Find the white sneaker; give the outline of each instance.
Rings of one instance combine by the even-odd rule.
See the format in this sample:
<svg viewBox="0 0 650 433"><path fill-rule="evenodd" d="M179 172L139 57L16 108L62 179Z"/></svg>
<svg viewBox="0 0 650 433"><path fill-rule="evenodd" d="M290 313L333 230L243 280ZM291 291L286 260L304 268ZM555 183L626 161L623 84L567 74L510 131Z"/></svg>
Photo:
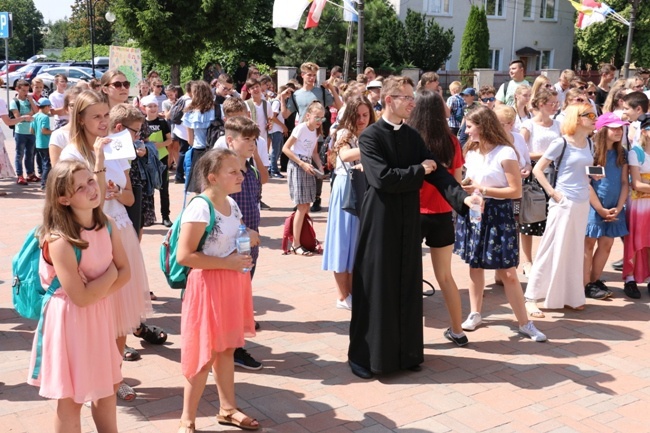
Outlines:
<svg viewBox="0 0 650 433"><path fill-rule="evenodd" d="M336 305L337 308L351 310L352 308L352 300L351 295L349 295L343 300L337 300Z"/></svg>
<svg viewBox="0 0 650 433"><path fill-rule="evenodd" d="M482 323L482 319L481 314L477 312L474 312L469 314L467 320L462 323L461 325L462 329L468 331L472 331L476 329L476 327Z"/></svg>
<svg viewBox="0 0 650 433"><path fill-rule="evenodd" d="M547 340L546 335L539 331L534 325L532 321L529 321L527 324L519 327L519 332L525 335L531 339L536 342L543 342Z"/></svg>

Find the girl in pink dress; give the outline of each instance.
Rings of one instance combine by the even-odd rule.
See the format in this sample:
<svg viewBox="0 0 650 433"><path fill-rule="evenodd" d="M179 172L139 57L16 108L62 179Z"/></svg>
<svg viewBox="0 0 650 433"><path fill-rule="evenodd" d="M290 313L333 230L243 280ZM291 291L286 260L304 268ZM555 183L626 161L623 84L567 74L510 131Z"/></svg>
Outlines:
<svg viewBox="0 0 650 433"><path fill-rule="evenodd" d="M92 414L98 432L117 433L116 406L116 389L122 378L120 371L121 356L115 344L115 331L114 316L109 295L119 290L130 279L130 270L119 235L101 209L101 191L96 179L84 163L77 161L63 161L54 166L47 181L43 223L38 235L43 249L39 272L43 286L48 288L56 275L62 285L50 299L43 314L42 357L39 371L35 375L37 345L39 338L35 337L32 350L28 383L40 387L39 395L57 400L54 431L64 433L81 433L80 411L84 402L92 400ZM75 248L81 250L81 260L77 262Z"/></svg>
<svg viewBox="0 0 650 433"><path fill-rule="evenodd" d="M197 178L203 182L203 195L192 200L182 214L177 256L178 263L191 268L182 305L181 324L181 359L182 371L187 380L184 389L184 398L179 433L194 433L198 406L205 387L209 371L213 369L218 391L220 406L217 421L221 424L230 425L249 430L257 430L260 424L237 409L234 385L234 372L233 355L235 348L244 346L244 338L255 336L250 273L244 271L252 267L252 256L238 254L236 248L236 238L242 215L235 201L227 195L241 191L243 177L239 160L234 152L228 149L209 150L196 165ZM199 250L199 244L211 219L211 211L215 218L214 227ZM260 244L257 232L249 229L252 247Z"/></svg>

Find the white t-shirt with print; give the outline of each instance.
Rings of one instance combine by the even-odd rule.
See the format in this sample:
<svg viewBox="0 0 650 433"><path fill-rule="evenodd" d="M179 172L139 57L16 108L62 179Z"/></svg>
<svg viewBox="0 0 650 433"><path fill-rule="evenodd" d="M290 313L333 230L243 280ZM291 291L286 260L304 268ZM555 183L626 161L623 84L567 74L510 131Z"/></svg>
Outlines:
<svg viewBox="0 0 650 433"><path fill-rule="evenodd" d="M508 182L501 162L507 160L512 160L518 162L517 155L513 147L502 145L498 145L484 156L477 150L468 151L465 157L466 176L472 179L474 183L478 184L484 187L502 188L508 186Z"/></svg>
<svg viewBox="0 0 650 433"><path fill-rule="evenodd" d="M284 118L281 113L281 102L277 99L275 99L270 102L272 110L274 116L277 115L277 120L284 124ZM275 122L272 122L272 129L268 133L282 132L282 127Z"/></svg>
<svg viewBox="0 0 650 433"><path fill-rule="evenodd" d="M201 251L208 256L217 257L226 257L236 250L236 239L242 216L241 212L235 201L231 197L227 197L231 210L230 215L227 216L222 214L215 209L215 223L213 229L207 237ZM181 230L184 223L201 222L209 224L210 220L210 206L206 201L201 198L194 198L184 210L181 219Z"/></svg>
<svg viewBox="0 0 650 433"><path fill-rule="evenodd" d="M318 135L317 130L311 131L308 127L306 123L301 123L296 126L292 132L291 136L295 138L296 141L291 149L296 155L311 158L318 142Z"/></svg>

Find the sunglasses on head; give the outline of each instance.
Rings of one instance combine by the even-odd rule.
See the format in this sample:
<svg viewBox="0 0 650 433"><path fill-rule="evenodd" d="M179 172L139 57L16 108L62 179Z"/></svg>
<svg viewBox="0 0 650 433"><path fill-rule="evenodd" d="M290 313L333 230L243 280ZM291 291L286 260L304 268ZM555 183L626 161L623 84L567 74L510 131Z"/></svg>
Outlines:
<svg viewBox="0 0 650 433"><path fill-rule="evenodd" d="M484 103L493 102L497 99L494 97L489 97L487 98L481 98L481 101Z"/></svg>
<svg viewBox="0 0 650 433"><path fill-rule="evenodd" d="M126 89L129 89L131 84L129 81L115 81L117 82L110 83L109 86L111 86L117 89L119 89L123 87Z"/></svg>

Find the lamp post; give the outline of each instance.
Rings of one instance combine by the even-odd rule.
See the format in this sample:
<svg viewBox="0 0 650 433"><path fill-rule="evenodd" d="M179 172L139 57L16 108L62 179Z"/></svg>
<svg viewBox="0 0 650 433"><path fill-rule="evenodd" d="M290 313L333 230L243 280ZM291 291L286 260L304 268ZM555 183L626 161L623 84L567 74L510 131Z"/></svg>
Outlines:
<svg viewBox="0 0 650 433"><path fill-rule="evenodd" d="M94 24L95 16L95 12L94 8L96 3L103 0L87 0L87 10L90 28L91 52L91 57L92 75L95 79L95 53L94 49L95 39L95 28ZM116 16L110 10L105 13L105 18L109 23L113 23L116 19Z"/></svg>

